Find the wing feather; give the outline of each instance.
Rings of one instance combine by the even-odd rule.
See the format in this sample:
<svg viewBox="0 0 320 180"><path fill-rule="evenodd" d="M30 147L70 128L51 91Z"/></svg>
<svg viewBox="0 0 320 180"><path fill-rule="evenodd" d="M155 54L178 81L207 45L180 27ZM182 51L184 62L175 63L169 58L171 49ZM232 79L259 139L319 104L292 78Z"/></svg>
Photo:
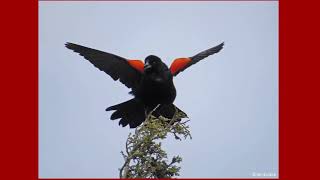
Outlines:
<svg viewBox="0 0 320 180"><path fill-rule="evenodd" d="M119 56L109 53L90 48L72 43L66 43L65 46L69 49L73 50L73 51L78 53L94 65L95 67L109 75L115 81L119 79L119 80L129 88L135 88L141 79L142 73L140 70L135 68L136 67L131 66L128 60Z"/></svg>
<svg viewBox="0 0 320 180"><path fill-rule="evenodd" d="M170 67L171 73L175 76L186 69L192 65L209 56L219 52L222 49L224 45L224 43L221 43L221 44L201 52L191 57L187 58L178 58L174 60Z"/></svg>

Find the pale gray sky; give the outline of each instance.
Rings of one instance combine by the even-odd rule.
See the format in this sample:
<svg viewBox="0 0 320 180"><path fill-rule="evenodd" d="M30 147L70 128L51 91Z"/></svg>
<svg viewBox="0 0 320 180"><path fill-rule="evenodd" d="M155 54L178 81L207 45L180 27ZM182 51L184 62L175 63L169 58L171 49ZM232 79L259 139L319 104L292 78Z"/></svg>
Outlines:
<svg viewBox="0 0 320 180"><path fill-rule="evenodd" d="M124 149L125 141L131 129L118 126L118 121L109 121L111 113L104 110L108 107L130 99L129 90L122 84L114 81L107 75L94 67L80 56L64 47L64 42L72 42L116 54L127 58L142 59L151 54L159 55L168 65L174 58L190 56L224 41L226 46L222 51L193 66L177 76L174 80L178 92L175 104L187 113L191 120L190 124L193 139L180 142L171 137L165 141L164 146L170 157L180 154L183 158L180 177L219 178L253 177L253 173L278 173L278 2L233 2L39 2L39 148L39 178L105 178L118 177L118 168L124 163L120 151Z"/></svg>

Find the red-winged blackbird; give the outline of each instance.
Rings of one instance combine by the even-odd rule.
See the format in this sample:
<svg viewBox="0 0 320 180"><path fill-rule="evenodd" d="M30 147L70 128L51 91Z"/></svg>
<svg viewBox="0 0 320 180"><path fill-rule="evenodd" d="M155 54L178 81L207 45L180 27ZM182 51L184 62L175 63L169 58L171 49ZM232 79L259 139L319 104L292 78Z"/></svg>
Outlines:
<svg viewBox="0 0 320 180"><path fill-rule="evenodd" d="M154 55L147 56L144 63L140 60L131 60L124 58L105 52L97 50L71 43L66 43L66 47L78 53L93 64L97 68L111 76L115 81L119 79L123 84L132 89L131 93L134 97L134 98L125 102L107 108L106 111L115 110L115 111L111 116L111 120L119 119L120 117L119 125L125 126L129 124L130 128L134 128L140 125L145 119L147 114L160 104L160 106L154 112L156 116L162 115L161 116L171 119L176 111L176 107L173 103L176 97L176 91L172 78L192 65L207 57L220 51L223 47L224 43L218 45L188 58L179 58L175 59L169 68L162 62L160 58Z"/></svg>

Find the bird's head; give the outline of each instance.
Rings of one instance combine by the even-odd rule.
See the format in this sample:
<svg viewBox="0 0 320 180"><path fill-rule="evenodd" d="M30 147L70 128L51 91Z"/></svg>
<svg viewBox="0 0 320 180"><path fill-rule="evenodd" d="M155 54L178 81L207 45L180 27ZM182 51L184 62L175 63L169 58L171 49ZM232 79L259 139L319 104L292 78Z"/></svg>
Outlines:
<svg viewBox="0 0 320 180"><path fill-rule="evenodd" d="M147 73L153 71L158 71L162 69L162 66L163 64L160 58L154 55L150 55L145 58L144 72Z"/></svg>

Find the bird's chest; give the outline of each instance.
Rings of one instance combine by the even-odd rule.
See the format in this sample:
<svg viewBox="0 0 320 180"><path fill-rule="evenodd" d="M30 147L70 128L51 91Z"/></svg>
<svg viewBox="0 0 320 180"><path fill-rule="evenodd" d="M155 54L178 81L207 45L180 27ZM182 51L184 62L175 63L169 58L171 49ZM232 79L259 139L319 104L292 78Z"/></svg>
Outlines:
<svg viewBox="0 0 320 180"><path fill-rule="evenodd" d="M154 75L156 76L150 76L142 80L142 87L140 92L140 96L143 101L148 104L169 104L173 102L176 96L176 91L173 83L172 78L159 75L160 76Z"/></svg>

